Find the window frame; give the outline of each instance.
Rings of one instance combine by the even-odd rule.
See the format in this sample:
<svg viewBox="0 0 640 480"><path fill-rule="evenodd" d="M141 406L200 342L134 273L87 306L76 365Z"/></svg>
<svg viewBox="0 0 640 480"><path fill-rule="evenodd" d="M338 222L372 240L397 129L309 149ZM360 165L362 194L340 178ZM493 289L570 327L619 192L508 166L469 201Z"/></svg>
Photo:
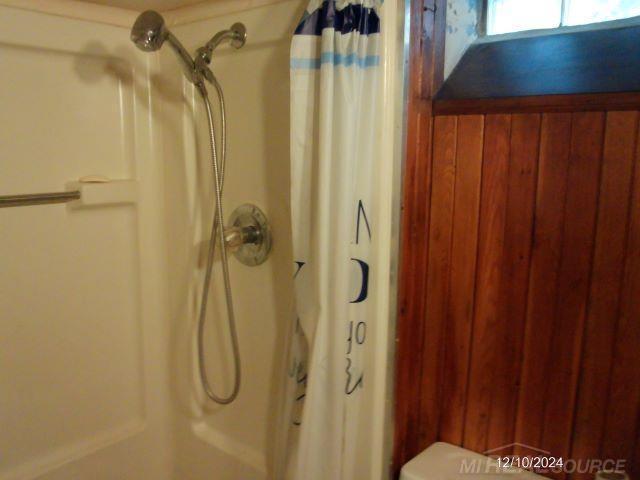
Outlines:
<svg viewBox="0 0 640 480"><path fill-rule="evenodd" d="M499 39L508 36L518 37L538 34L547 35L557 33L569 33L575 31L580 31L586 29L614 28L619 26L636 25L640 25L640 15L635 16L576 25L564 25L566 14L566 10L569 3L567 0L561 0L561 14L559 27L532 29L494 34L488 34L488 14L489 0L482 0L481 7L478 12L478 18L477 29L478 39L484 41L490 41L494 38Z"/></svg>
<svg viewBox="0 0 640 480"><path fill-rule="evenodd" d="M640 38L640 15L622 19L597 22L589 24L488 35L480 30L486 23L488 0L477 3L477 38L472 42L446 78L437 82L432 100L433 111L440 115L501 113L508 112L558 112L592 110L640 110L640 43L635 39ZM539 58L544 51L552 52L527 71L525 62L523 71L522 55L530 55L530 59ZM441 54L442 69L445 63L444 46L446 38L442 27ZM627 34L634 35L630 41ZM584 45L591 38L591 44Z"/></svg>

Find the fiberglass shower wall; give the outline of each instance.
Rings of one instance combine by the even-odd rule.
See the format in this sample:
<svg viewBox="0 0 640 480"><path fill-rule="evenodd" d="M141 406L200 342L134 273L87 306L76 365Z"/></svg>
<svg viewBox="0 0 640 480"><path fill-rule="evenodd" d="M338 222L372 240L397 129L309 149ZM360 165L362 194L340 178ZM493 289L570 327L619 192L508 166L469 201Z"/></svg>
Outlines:
<svg viewBox="0 0 640 480"><path fill-rule="evenodd" d="M156 163L158 138L149 121L152 116L146 62L128 40L128 30L135 13L89 5L48 1L39 12L37 1L0 2L0 195L65 191L68 183L96 173L114 180L129 180L134 196L118 197L89 206L74 204L42 205L0 209L0 478L5 480L38 478L44 480L79 478L110 480L117 478L149 478L169 480L172 471L169 432L169 397L166 367L167 345L164 299L163 251L161 244L163 225L160 169ZM112 183L91 185L96 194L110 190Z"/></svg>
<svg viewBox="0 0 640 480"><path fill-rule="evenodd" d="M197 479L214 470L222 478L272 478L274 454L287 337L292 317L292 287L293 263L290 226L289 95L289 56L292 34L308 2L304 0L252 2L215 2L194 10L200 17L173 17L181 23L171 29L191 51L216 32L240 21L247 25L248 37L246 45L238 51L225 46L216 50L211 66L224 90L228 112L228 153L224 195L225 216L242 203L254 203L267 214L273 229L274 248L268 262L256 268L245 267L232 258L230 265L242 361L242 385L238 399L225 408L204 401L198 378L194 334L213 199L211 164L205 118L199 95L184 78L172 52L161 52L165 107L162 114L164 141L172 336L172 390L177 406L174 424L177 434L177 469L180 478ZM379 217L373 220L380 226L374 250L381 268L374 273L380 308L371 328L372 368L370 456L358 459L359 478L377 479L386 477L388 455L385 422L388 405L387 373L393 361L389 344L392 306L391 275L393 267L394 195L399 175L399 141L402 122L402 78L401 45L404 2L387 2L384 7L387 24L383 40L382 93L385 112L377 125L380 142L378 162L386 182L379 187ZM232 367L218 260L214 265L214 287L205 343L207 363L216 390L228 392L233 384Z"/></svg>
<svg viewBox="0 0 640 480"><path fill-rule="evenodd" d="M177 407L174 423L176 434L177 478L202 479L214 471L219 479L266 478L270 470L279 386L279 371L292 304L291 257L289 215L289 47L291 30L302 10L300 0L277 1L258 8L246 8L250 2L213 2L198 12L197 20L170 27L190 51L205 43L212 35L236 22L243 22L249 31L246 45L237 51L225 43L214 52L211 67L223 88L227 106L228 149L223 201L226 220L235 208L246 203L255 204L265 212L271 225L274 245L268 261L257 267L246 267L230 256L230 272L241 354L242 382L238 398L231 405L221 406L206 400L200 387L195 346L195 321L197 317L214 202L213 179L206 118L200 95L184 77L172 51L161 51L162 71L166 103L162 118L164 134L167 224L173 356L171 360L172 392ZM213 284L205 330L205 358L213 388L219 394L227 394L232 388L233 368L219 260L218 256L214 263Z"/></svg>

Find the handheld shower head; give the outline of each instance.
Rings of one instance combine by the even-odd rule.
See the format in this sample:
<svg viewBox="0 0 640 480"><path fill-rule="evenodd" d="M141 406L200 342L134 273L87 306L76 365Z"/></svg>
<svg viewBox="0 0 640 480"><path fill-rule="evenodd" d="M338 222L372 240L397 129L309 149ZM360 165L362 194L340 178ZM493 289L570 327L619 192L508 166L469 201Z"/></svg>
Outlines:
<svg viewBox="0 0 640 480"><path fill-rule="evenodd" d="M130 38L140 50L147 52L151 52L159 50L169 35L169 31L166 29L163 17L155 11L149 10L140 14L136 20L132 28Z"/></svg>

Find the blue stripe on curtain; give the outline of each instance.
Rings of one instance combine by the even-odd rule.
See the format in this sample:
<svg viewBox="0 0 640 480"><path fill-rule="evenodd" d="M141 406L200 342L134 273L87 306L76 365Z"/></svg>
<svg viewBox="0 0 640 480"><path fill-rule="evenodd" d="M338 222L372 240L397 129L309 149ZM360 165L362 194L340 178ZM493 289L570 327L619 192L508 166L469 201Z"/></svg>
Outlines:
<svg viewBox="0 0 640 480"><path fill-rule="evenodd" d="M354 53L345 55L332 52L323 52L320 58L292 58L289 66L293 69L319 69L322 64L332 64L335 66L340 66L340 65L348 67L354 65L363 68L374 67L380 65L380 57L377 55L373 55L361 57Z"/></svg>
<svg viewBox="0 0 640 480"><path fill-rule="evenodd" d="M360 4L350 4L339 10L336 9L335 0L326 0L319 9L310 14L306 13L295 31L295 35L310 35L321 36L322 32L325 28L333 28L337 32L345 34L355 31L361 34L366 35L372 34L380 32L380 20L376 12L373 8L367 8Z"/></svg>

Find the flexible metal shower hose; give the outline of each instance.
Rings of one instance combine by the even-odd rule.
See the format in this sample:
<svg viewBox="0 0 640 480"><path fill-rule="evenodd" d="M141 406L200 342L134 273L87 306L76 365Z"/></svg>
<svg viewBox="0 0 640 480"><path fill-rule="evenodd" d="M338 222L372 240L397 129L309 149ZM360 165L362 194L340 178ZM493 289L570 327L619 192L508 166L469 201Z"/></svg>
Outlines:
<svg viewBox="0 0 640 480"><path fill-rule="evenodd" d="M230 404L237 396L240 388L241 378L241 371L239 347L230 281L227 252L225 247L222 198L226 159L226 115L224 98L222 88L214 76L212 82L217 92L220 104L221 124L221 152L220 159L218 159L214 122L211 105L204 82L196 84L204 100L208 118L211 154L216 202L214 212L204 281L201 300L197 333L198 359L199 372L202 385L205 392L210 399L219 404ZM204 352L204 333L207 305L211 280L216 240L219 240L228 320L234 363L234 384L232 392L226 397L218 396L213 390L208 380Z"/></svg>

